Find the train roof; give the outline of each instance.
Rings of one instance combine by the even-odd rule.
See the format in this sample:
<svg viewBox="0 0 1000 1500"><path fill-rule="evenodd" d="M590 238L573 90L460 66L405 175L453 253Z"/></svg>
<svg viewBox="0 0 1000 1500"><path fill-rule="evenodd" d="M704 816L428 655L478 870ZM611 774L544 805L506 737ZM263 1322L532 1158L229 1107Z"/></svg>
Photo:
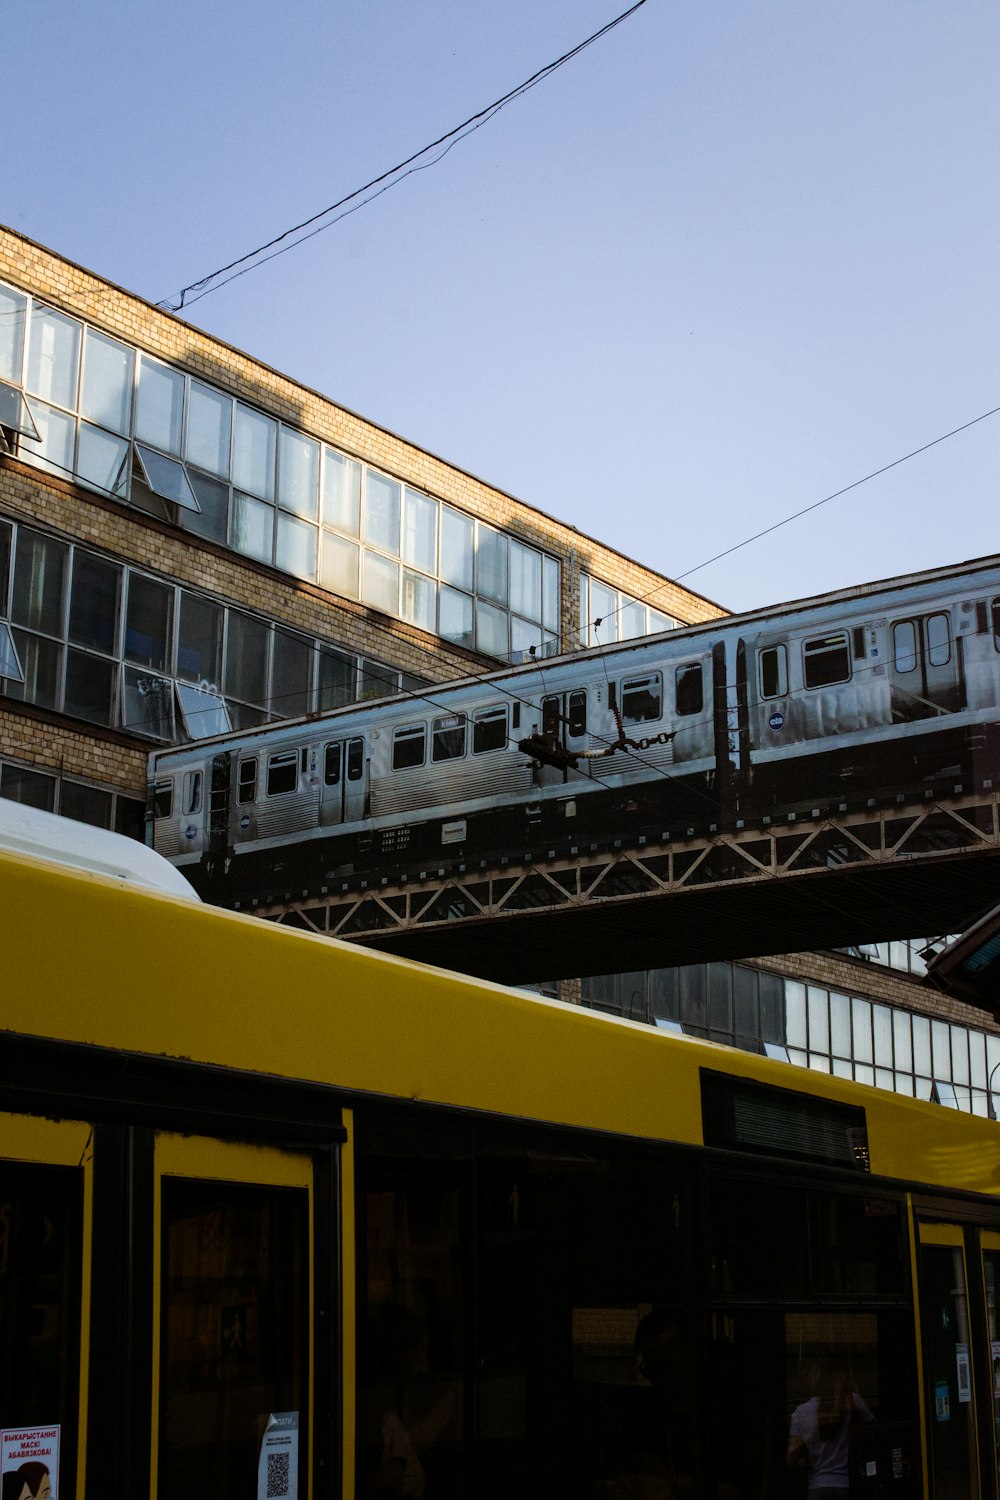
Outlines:
<svg viewBox="0 0 1000 1500"><path fill-rule="evenodd" d="M738 614L723 615L711 620L679 626L664 632L580 650L440 682L428 683L423 688L350 704L328 711L277 721L247 729L234 730L179 746L158 747L150 751L152 763L162 758L173 759L196 747L200 755L202 747L238 741L242 743L280 731L294 732L295 726L332 722L361 713L390 712L391 705L426 700L433 706L438 695L477 686L487 688L538 674L540 690L545 692L545 675L560 665L581 664L617 653L639 651L665 641L676 647L683 641L715 637L823 607L856 603L881 594L921 585L943 587L969 574L997 572L1000 589L1000 553L917 573L893 576L823 594L800 598Z"/></svg>
<svg viewBox="0 0 1000 1500"><path fill-rule="evenodd" d="M703 1145L701 1090L706 1073L772 1087L794 1100L816 1100L865 1108L872 1174L994 1196L1000 1193L1000 1135L990 1121L776 1061L375 952L23 854L0 851L0 908L5 916L3 1029L10 1035L239 1072L241 1076L332 1088L343 1105L375 1097L693 1146Z"/></svg>

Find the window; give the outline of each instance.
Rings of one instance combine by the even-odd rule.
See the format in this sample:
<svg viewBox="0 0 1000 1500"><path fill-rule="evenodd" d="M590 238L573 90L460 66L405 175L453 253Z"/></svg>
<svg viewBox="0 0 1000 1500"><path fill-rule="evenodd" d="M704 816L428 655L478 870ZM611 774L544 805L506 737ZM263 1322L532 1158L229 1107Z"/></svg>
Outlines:
<svg viewBox="0 0 1000 1500"><path fill-rule="evenodd" d="M297 768L298 760L297 751L292 750L285 752L276 752L269 755L267 773L267 796L275 796L294 792L297 788Z"/></svg>
<svg viewBox="0 0 1000 1500"><path fill-rule="evenodd" d="M10 628L5 622L0 621L0 678L6 678L19 683L24 683L24 676Z"/></svg>
<svg viewBox="0 0 1000 1500"><path fill-rule="evenodd" d="M493 707L477 711L473 717L473 753L478 754L506 748L507 742L507 715L505 707Z"/></svg>
<svg viewBox="0 0 1000 1500"><path fill-rule="evenodd" d="M586 693L580 689L569 694L569 715L568 732L571 737L579 737L586 733L587 725L587 702Z"/></svg>
<svg viewBox="0 0 1000 1500"><path fill-rule="evenodd" d="M675 703L676 713L681 716L699 713L703 710L703 677L701 663L678 667L675 671Z"/></svg>
<svg viewBox="0 0 1000 1500"><path fill-rule="evenodd" d="M361 737L352 738L348 746L347 759L347 773L349 782L361 780L363 776L364 766L364 741Z"/></svg>
<svg viewBox="0 0 1000 1500"><path fill-rule="evenodd" d="M930 666L944 666L950 661L951 653L950 621L947 614L939 613L928 617L926 623L927 653Z"/></svg>
<svg viewBox="0 0 1000 1500"><path fill-rule="evenodd" d="M181 438L184 398L184 379L183 374L142 355L140 365L135 434L137 440L163 452L179 456L181 449Z"/></svg>
<svg viewBox="0 0 1000 1500"><path fill-rule="evenodd" d="M170 503L178 505L185 509L197 512L200 507L183 464L156 451L137 441L134 446L141 478L151 493Z"/></svg>
<svg viewBox="0 0 1000 1500"><path fill-rule="evenodd" d="M995 648L1000 651L1000 598L994 598L991 602L991 621Z"/></svg>
<svg viewBox="0 0 1000 1500"><path fill-rule="evenodd" d="M393 770L402 770L422 766L425 759L425 740L426 730L423 724L396 729L393 734L392 765Z"/></svg>
<svg viewBox="0 0 1000 1500"><path fill-rule="evenodd" d="M803 645L803 663L804 683L807 688L817 688L849 680L851 675L850 659L847 634L839 633L828 636L805 641Z"/></svg>
<svg viewBox="0 0 1000 1500"><path fill-rule="evenodd" d="M762 649L758 657L761 697L766 698L782 697L788 693L787 663L787 649L785 645L780 644L775 646Z"/></svg>
<svg viewBox="0 0 1000 1500"><path fill-rule="evenodd" d="M239 762L238 773L238 804L244 804L256 801L257 791L257 757L250 757Z"/></svg>
<svg viewBox="0 0 1000 1500"><path fill-rule="evenodd" d="M336 785L340 783L341 777L342 745L338 742L326 745L324 767L324 780L326 785Z"/></svg>
<svg viewBox="0 0 1000 1500"><path fill-rule="evenodd" d="M160 780L154 782L152 790L152 815L155 820L171 817L173 809L173 780L168 778Z"/></svg>
<svg viewBox="0 0 1000 1500"><path fill-rule="evenodd" d="M184 780L183 812L186 817L201 812L202 800L203 773L200 770L186 773Z"/></svg>
<svg viewBox="0 0 1000 1500"><path fill-rule="evenodd" d="M199 739L229 732L232 727L229 712L224 700L218 693L189 683L177 682L175 686L178 704L184 728L191 739Z"/></svg>
<svg viewBox="0 0 1000 1500"><path fill-rule="evenodd" d="M662 711L662 687L660 674L656 673L644 677L624 680L621 686L621 708L623 724L635 724L659 719Z"/></svg>
<svg viewBox="0 0 1000 1500"><path fill-rule="evenodd" d="M38 430L32 418L28 402L20 390L0 380L0 435L5 434L4 443L13 449L13 438L17 435L25 436L37 442L41 440Z"/></svg>
<svg viewBox="0 0 1000 1500"><path fill-rule="evenodd" d="M907 673L915 670L917 663L917 640L915 623L911 621L895 622L892 629L894 669L899 673Z"/></svg>
<svg viewBox="0 0 1000 1500"><path fill-rule="evenodd" d="M116 433L127 435L130 431L134 357L131 349L88 328L85 340L83 386L80 407L81 415L93 422Z"/></svg>
<svg viewBox="0 0 1000 1500"><path fill-rule="evenodd" d="M437 718L433 721L432 738L432 761L437 762L462 757L465 753L466 731L466 721L464 715L454 715Z"/></svg>
<svg viewBox="0 0 1000 1500"><path fill-rule="evenodd" d="M232 399L194 380L190 383L185 455L189 462L215 475L225 476L229 474L232 419Z"/></svg>

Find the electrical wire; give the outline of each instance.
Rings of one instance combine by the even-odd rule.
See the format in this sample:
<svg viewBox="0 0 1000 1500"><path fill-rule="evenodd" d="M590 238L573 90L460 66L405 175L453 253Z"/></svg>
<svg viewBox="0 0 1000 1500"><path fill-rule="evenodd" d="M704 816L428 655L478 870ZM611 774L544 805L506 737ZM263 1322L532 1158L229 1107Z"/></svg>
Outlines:
<svg viewBox="0 0 1000 1500"><path fill-rule="evenodd" d="M568 51L538 70L527 79L432 142L327 207L254 249L181 289L178 302L163 299L155 306L176 313L200 300L207 295L328 228L401 182L411 174L437 164L462 139L487 123L507 105L533 88L632 16L647 0L637 0L629 8ZM324 224L317 223L339 209L346 210ZM435 151L440 153L431 160L421 161ZM357 203L353 202L367 192L370 196ZM295 235L300 235L289 244L281 243Z"/></svg>

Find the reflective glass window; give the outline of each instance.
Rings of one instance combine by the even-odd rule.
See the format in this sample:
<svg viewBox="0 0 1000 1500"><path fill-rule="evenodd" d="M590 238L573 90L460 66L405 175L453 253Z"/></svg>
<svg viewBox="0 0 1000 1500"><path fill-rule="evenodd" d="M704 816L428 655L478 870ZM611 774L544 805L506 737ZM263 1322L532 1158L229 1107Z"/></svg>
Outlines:
<svg viewBox="0 0 1000 1500"><path fill-rule="evenodd" d="M41 441L41 435L34 421L28 401L21 389L0 379L0 452L13 447L13 439L20 434L36 444Z"/></svg>
<svg viewBox="0 0 1000 1500"><path fill-rule="evenodd" d="M72 474L76 431L76 422L74 417L36 400L32 400L29 404L31 415L39 435L38 442L28 437L22 440L31 446L22 450L42 467L49 469L64 478Z"/></svg>
<svg viewBox="0 0 1000 1500"><path fill-rule="evenodd" d="M62 407L74 409L76 405L81 337L81 325L74 320L36 304L31 315L29 336L26 387L33 394Z"/></svg>
<svg viewBox="0 0 1000 1500"><path fill-rule="evenodd" d="M63 544L22 527L18 531L14 567L11 618L17 624L52 635L62 635L63 592L68 560L68 548Z"/></svg>
<svg viewBox="0 0 1000 1500"><path fill-rule="evenodd" d="M701 663L675 668L675 707L678 715L683 716L703 712L703 688Z"/></svg>
<svg viewBox="0 0 1000 1500"><path fill-rule="evenodd" d="M508 603L508 539L506 535L480 523L478 527L476 569L476 593L503 605Z"/></svg>
<svg viewBox="0 0 1000 1500"><path fill-rule="evenodd" d="M355 702L357 679L357 668L356 659L339 652L322 648L319 654L318 711L325 712Z"/></svg>
<svg viewBox="0 0 1000 1500"><path fill-rule="evenodd" d="M0 678L9 678L18 683L23 683L24 677L11 630L6 622L0 620Z"/></svg>
<svg viewBox="0 0 1000 1500"><path fill-rule="evenodd" d="M133 350L88 328L85 341L83 387L80 408L82 416L119 434L127 434L130 429L134 357Z"/></svg>
<svg viewBox="0 0 1000 1500"><path fill-rule="evenodd" d="M14 629L13 636L15 649L22 668L23 679L20 683L7 678L6 689L9 696L47 708L56 708L59 697L62 665L62 649L57 643Z"/></svg>
<svg viewBox="0 0 1000 1500"><path fill-rule="evenodd" d="M618 598L617 591L592 578L589 589L589 605L591 633L590 640L592 644L605 644L618 640Z"/></svg>
<svg viewBox="0 0 1000 1500"><path fill-rule="evenodd" d="M257 779L257 757L250 757L240 761L238 768L238 803L244 804L256 801Z"/></svg>
<svg viewBox="0 0 1000 1500"><path fill-rule="evenodd" d="M89 785L64 779L61 785L59 802L61 815L92 826L110 829L112 825L112 793Z"/></svg>
<svg viewBox="0 0 1000 1500"><path fill-rule="evenodd" d="M852 1054L851 1019L850 1002L848 996L832 991L829 996L830 1006L830 1024L831 1050L833 1054L841 1058L850 1058Z"/></svg>
<svg viewBox="0 0 1000 1500"><path fill-rule="evenodd" d="M871 1063L873 1059L872 1016L872 1008L870 1002L856 996L852 1001L853 1054L856 1060L866 1063Z"/></svg>
<svg viewBox="0 0 1000 1500"><path fill-rule="evenodd" d="M199 512L184 512L183 523L185 528L210 541L225 545L228 539L230 491L228 485L189 468L186 473L199 506Z"/></svg>
<svg viewBox="0 0 1000 1500"><path fill-rule="evenodd" d="M189 462L215 475L225 476L229 474L233 399L192 379L189 390L187 428L185 454Z"/></svg>
<svg viewBox="0 0 1000 1500"><path fill-rule="evenodd" d="M556 559L542 555L542 596L543 600L542 621L546 628L552 631L558 631L560 624L560 565Z"/></svg>
<svg viewBox="0 0 1000 1500"><path fill-rule="evenodd" d="M337 785L341 782L342 762L342 747L340 742L333 742L326 745L324 763L324 781L326 785Z"/></svg>
<svg viewBox="0 0 1000 1500"><path fill-rule="evenodd" d="M232 474L234 486L267 500L274 500L277 423L270 418L238 402L235 409Z"/></svg>
<svg viewBox="0 0 1000 1500"><path fill-rule="evenodd" d="M623 597L619 607L619 639L623 641L642 637L646 632L646 612L644 607L640 602L628 600Z"/></svg>
<svg viewBox="0 0 1000 1500"><path fill-rule="evenodd" d="M308 519L316 519L318 511L319 444L288 427L283 426L280 431L278 500L282 507Z"/></svg>
<svg viewBox="0 0 1000 1500"><path fill-rule="evenodd" d="M649 607L648 611L649 621L649 629L651 633L660 633L677 627L679 622L672 617L658 610Z"/></svg>
<svg viewBox="0 0 1000 1500"><path fill-rule="evenodd" d="M366 603L387 613L397 614L399 609L399 565L380 555L366 549L364 555L364 569L363 598Z"/></svg>
<svg viewBox="0 0 1000 1500"><path fill-rule="evenodd" d="M268 797L294 792L297 788L298 751L294 750L271 753L267 759L267 775L266 788Z"/></svg>
<svg viewBox="0 0 1000 1500"><path fill-rule="evenodd" d="M273 639L272 689L269 707L283 718L300 716L309 712L311 683L314 648L311 640L276 630Z"/></svg>
<svg viewBox="0 0 1000 1500"><path fill-rule="evenodd" d="M625 679L621 685L621 706L622 722L626 724L635 724L659 719L662 712L662 686L660 674L656 673L633 679Z"/></svg>
<svg viewBox="0 0 1000 1500"><path fill-rule="evenodd" d="M786 695L788 690L787 673L787 649L783 644L762 649L759 655L760 687L762 697L768 698Z"/></svg>
<svg viewBox="0 0 1000 1500"><path fill-rule="evenodd" d="M129 448L127 441L101 429L82 422L80 426L76 472L80 482L105 494L124 498L127 492Z"/></svg>
<svg viewBox="0 0 1000 1500"><path fill-rule="evenodd" d="M929 664L933 666L941 666L947 664L951 657L950 621L947 614L939 613L928 617L926 624L927 647Z"/></svg>
<svg viewBox="0 0 1000 1500"><path fill-rule="evenodd" d="M320 581L323 587L349 598L357 599L359 595L360 546L326 531L323 536Z"/></svg>
<svg viewBox="0 0 1000 1500"><path fill-rule="evenodd" d="M226 704L219 694L185 682L177 682L175 686L178 705L186 732L192 740L229 732L232 727L232 721Z"/></svg>
<svg viewBox="0 0 1000 1500"><path fill-rule="evenodd" d="M951 1035L951 1075L955 1083L968 1085L970 1081L969 1060L969 1040L968 1033L963 1027L952 1025L950 1029Z"/></svg>
<svg viewBox="0 0 1000 1500"><path fill-rule="evenodd" d="M221 606L206 598L183 590L180 595L177 659L176 668L178 677L217 691L222 679L222 648L224 612Z"/></svg>
<svg viewBox="0 0 1000 1500"><path fill-rule="evenodd" d="M361 465L355 460L349 459L324 447L323 470L323 522L356 537L360 532L361 482Z"/></svg>
<svg viewBox="0 0 1000 1500"><path fill-rule="evenodd" d="M391 695L398 691L398 673L383 664L365 659L361 659L357 698L366 701Z"/></svg>
<svg viewBox="0 0 1000 1500"><path fill-rule="evenodd" d="M392 762L392 770L403 770L422 766L425 759L426 728L423 724L395 729L393 733Z"/></svg>
<svg viewBox="0 0 1000 1500"><path fill-rule="evenodd" d="M266 701L267 688L269 631L260 621L231 609L228 613L227 630L225 687L226 696L243 700L263 707Z"/></svg>
<svg viewBox="0 0 1000 1500"><path fill-rule="evenodd" d="M0 797L45 811L54 811L55 804L56 778L52 776L8 763L2 763L0 767Z"/></svg>
<svg viewBox="0 0 1000 1500"><path fill-rule="evenodd" d="M473 648L475 643L473 614L474 602L470 595L463 594L442 584L439 591L439 613L438 632L441 638L469 649Z"/></svg>
<svg viewBox="0 0 1000 1500"><path fill-rule="evenodd" d="M465 755L466 732L466 720L464 715L449 715L436 718L432 726L432 761L438 762L461 757Z"/></svg>
<svg viewBox="0 0 1000 1500"><path fill-rule="evenodd" d="M315 578L318 535L316 527L287 514L278 512L275 560L277 567L296 576L311 580Z"/></svg>
<svg viewBox="0 0 1000 1500"><path fill-rule="evenodd" d="M235 549L247 556L268 563L272 562L274 522L274 510L272 506L241 493L235 493L233 497L233 514L232 543Z"/></svg>
<svg viewBox="0 0 1000 1500"><path fill-rule="evenodd" d="M895 670L900 673L906 673L914 670L917 663L917 644L915 623L911 621L902 621L894 624L892 628L893 652L893 659Z"/></svg>
<svg viewBox="0 0 1000 1500"><path fill-rule="evenodd" d="M875 1062L885 1067L892 1067L894 1061L892 1027L892 1011L885 1005L874 1005L873 1011L875 1054Z"/></svg>
<svg viewBox="0 0 1000 1500"><path fill-rule="evenodd" d="M786 985L786 1041L789 1046L805 1050L807 1045L808 1031L806 987L797 981L788 981Z"/></svg>
<svg viewBox="0 0 1000 1500"><path fill-rule="evenodd" d="M928 1078L932 1076L930 1025L926 1016L912 1015L913 1070L916 1075Z"/></svg>
<svg viewBox="0 0 1000 1500"><path fill-rule="evenodd" d="M509 652L509 624L507 614L491 605L479 601L476 606L476 644L478 649L486 654L506 658Z"/></svg>
<svg viewBox="0 0 1000 1500"><path fill-rule="evenodd" d="M401 611L402 617L428 632L434 632L436 628L437 600L437 586L434 581L422 575L404 569L402 581L402 598Z"/></svg>
<svg viewBox="0 0 1000 1500"><path fill-rule="evenodd" d="M172 613L174 589L134 572L129 577L125 638L125 655L127 659L141 665L162 670L167 668L171 654Z"/></svg>
<svg viewBox="0 0 1000 1500"><path fill-rule="evenodd" d="M125 727L139 734L163 740L175 739L174 681L155 672L127 666L123 671L123 717Z"/></svg>
<svg viewBox="0 0 1000 1500"><path fill-rule="evenodd" d="M536 621L541 619L541 594L542 584L541 553L512 538L509 542L509 603L512 611Z"/></svg>
<svg viewBox="0 0 1000 1500"><path fill-rule="evenodd" d="M545 654L539 650L541 631L537 622L523 620L513 615L510 618L510 658L513 663L527 661L532 655L532 651L537 656Z"/></svg>
<svg viewBox="0 0 1000 1500"><path fill-rule="evenodd" d="M372 470L367 470L365 489L365 540L395 555L399 553L400 519L400 484Z"/></svg>
<svg viewBox="0 0 1000 1500"><path fill-rule="evenodd" d="M816 688L849 680L851 673L847 636L842 633L805 641L803 645L803 659L804 683L807 688Z"/></svg>
<svg viewBox="0 0 1000 1500"><path fill-rule="evenodd" d="M809 1046L812 1051L828 1054L830 1049L828 998L826 989L808 986L808 1012Z"/></svg>
<svg viewBox="0 0 1000 1500"><path fill-rule="evenodd" d="M138 441L134 447L141 478L151 492L169 503L196 512L199 507L184 465L178 460L166 456Z"/></svg>
<svg viewBox="0 0 1000 1500"><path fill-rule="evenodd" d="M20 385L22 373L23 343L27 300L24 295L8 287L0 286L0 377Z"/></svg>
<svg viewBox="0 0 1000 1500"><path fill-rule="evenodd" d="M947 1081L952 1079L951 1064L950 1031L947 1023L934 1020L931 1024L932 1076L939 1081Z"/></svg>
<svg viewBox="0 0 1000 1500"><path fill-rule="evenodd" d="M435 573L437 564L437 527L438 507L437 502L407 487L404 492L402 559L425 573Z"/></svg>
<svg viewBox="0 0 1000 1500"><path fill-rule="evenodd" d="M471 592L474 578L474 522L467 516L446 506L441 506L441 519L440 577L446 582Z"/></svg>
<svg viewBox="0 0 1000 1500"><path fill-rule="evenodd" d="M69 618L69 638L73 643L109 654L116 652L117 642L118 612L122 569L78 548L74 553Z"/></svg>
<svg viewBox="0 0 1000 1500"><path fill-rule="evenodd" d="M102 725L111 725L114 714L114 697L117 678L117 666L112 660L71 649L66 654L64 701L64 713Z"/></svg>
<svg viewBox="0 0 1000 1500"><path fill-rule="evenodd" d="M184 397L184 378L181 373L141 355L135 427L135 437L166 453L180 455L181 443Z"/></svg>

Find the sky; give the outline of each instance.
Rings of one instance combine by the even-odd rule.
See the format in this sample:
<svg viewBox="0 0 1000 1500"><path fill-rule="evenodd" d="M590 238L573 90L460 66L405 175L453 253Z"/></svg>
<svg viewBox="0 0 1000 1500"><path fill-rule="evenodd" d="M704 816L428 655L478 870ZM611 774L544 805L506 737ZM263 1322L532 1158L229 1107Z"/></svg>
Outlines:
<svg viewBox="0 0 1000 1500"><path fill-rule="evenodd" d="M990 0L649 0L634 14L429 166L313 238L190 306L183 315L196 325L461 468L732 609L746 609L999 551L1000 413L708 566L708 559L999 406L1000 7ZM9 148L0 221L149 300L175 299L180 289L325 208L452 129L627 10L629 0L293 0L281 9L260 0L174 0L159 8L123 0L35 0L4 17L4 86Z"/></svg>

